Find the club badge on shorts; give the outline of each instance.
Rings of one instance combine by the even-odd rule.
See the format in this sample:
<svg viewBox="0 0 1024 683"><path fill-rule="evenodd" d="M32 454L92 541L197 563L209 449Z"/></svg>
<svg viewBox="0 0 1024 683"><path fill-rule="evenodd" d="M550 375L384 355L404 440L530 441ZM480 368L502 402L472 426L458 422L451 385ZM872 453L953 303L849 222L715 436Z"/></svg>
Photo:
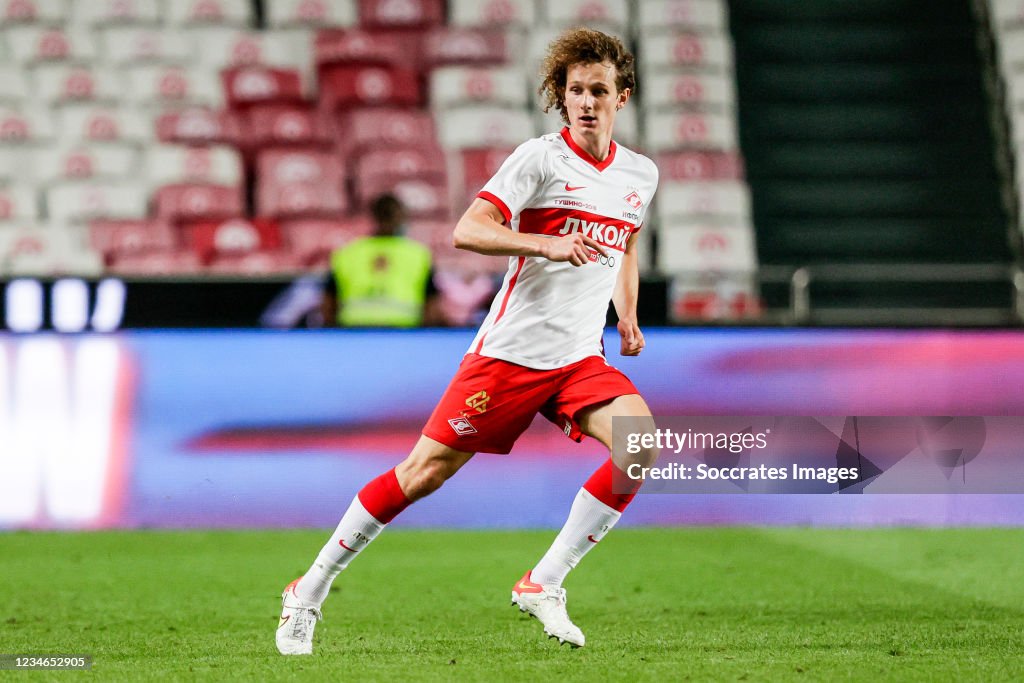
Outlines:
<svg viewBox="0 0 1024 683"><path fill-rule="evenodd" d="M449 424L458 436L463 436L478 433L477 430L466 417L458 417L447 420Z"/></svg>

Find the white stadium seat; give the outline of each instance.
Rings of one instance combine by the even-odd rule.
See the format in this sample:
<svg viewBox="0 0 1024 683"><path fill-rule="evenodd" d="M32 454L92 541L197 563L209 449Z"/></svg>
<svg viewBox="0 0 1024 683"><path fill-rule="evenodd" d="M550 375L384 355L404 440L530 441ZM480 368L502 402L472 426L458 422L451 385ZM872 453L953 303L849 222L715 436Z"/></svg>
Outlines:
<svg viewBox="0 0 1024 683"><path fill-rule="evenodd" d="M147 216L148 192L144 184L136 182L67 181L53 185L45 193L48 218L52 221L65 224L85 221L94 218L141 218Z"/></svg>
<svg viewBox="0 0 1024 683"><path fill-rule="evenodd" d="M145 154L146 178L152 187L178 183L203 183L237 187L242 181L242 165L240 156L235 149L227 146L189 147L174 145L158 145L148 149Z"/></svg>
<svg viewBox="0 0 1024 683"><path fill-rule="evenodd" d="M524 28L528 28L535 24L537 17L536 0L449 0L449 20L452 26L466 27L518 26Z"/></svg>
<svg viewBox="0 0 1024 683"><path fill-rule="evenodd" d="M67 141L114 141L140 143L152 140L155 136L152 119L136 109L125 107L115 107L90 103L65 104L55 110L61 139Z"/></svg>
<svg viewBox="0 0 1024 683"><path fill-rule="evenodd" d="M451 108L438 121L439 137L442 147L449 149L459 149L516 145L535 135L535 129L529 114L524 110L482 105Z"/></svg>
<svg viewBox="0 0 1024 683"><path fill-rule="evenodd" d="M26 23L53 24L63 22L67 12L67 0L0 0L0 26L8 26Z"/></svg>
<svg viewBox="0 0 1024 683"><path fill-rule="evenodd" d="M733 70L733 50L731 40L723 34L698 33L658 32L651 31L639 44L638 57L647 72L668 67L689 67L732 74Z"/></svg>
<svg viewBox="0 0 1024 683"><path fill-rule="evenodd" d="M16 106L0 106L0 144L13 143L44 143L52 140L55 135L54 121L50 108L36 103L26 104Z"/></svg>
<svg viewBox="0 0 1024 683"><path fill-rule="evenodd" d="M313 63L313 33L306 29L296 29L272 31L262 31L246 30L228 27L204 27L186 31L192 52L198 59L198 63L204 67L215 70L252 65L281 66L310 70Z"/></svg>
<svg viewBox="0 0 1024 683"><path fill-rule="evenodd" d="M151 62L158 63L184 64L192 59L191 45L181 31L150 27L128 26L113 26L100 29L98 33L103 57L106 62L117 65L127 65Z"/></svg>
<svg viewBox="0 0 1024 683"><path fill-rule="evenodd" d="M680 72L655 72L645 77L642 83L641 96L646 108L666 109L670 108L689 107L720 110L734 110L736 105L735 82L731 75L702 73L690 71Z"/></svg>
<svg viewBox="0 0 1024 683"><path fill-rule="evenodd" d="M751 219L751 203L749 189L745 182L733 180L719 180L715 181L663 181L658 191L656 208L661 224L668 224L681 219L691 219L697 216L705 216L728 218Z"/></svg>
<svg viewBox="0 0 1024 683"><path fill-rule="evenodd" d="M200 25L228 25L244 27L253 26L253 3L249 0L170 0L166 7L166 21L171 26Z"/></svg>
<svg viewBox="0 0 1024 683"><path fill-rule="evenodd" d="M99 65L85 66L69 64L41 64L32 69L38 98L53 104L57 103L78 101L97 102L116 102L124 95L124 83L120 73L111 67Z"/></svg>
<svg viewBox="0 0 1024 683"><path fill-rule="evenodd" d="M1019 26L1024 23L1024 0L990 0L989 4L993 22L998 26L1007 27Z"/></svg>
<svg viewBox="0 0 1024 683"><path fill-rule="evenodd" d="M264 4L268 27L275 28L306 27L316 28L339 27L355 27L359 21L357 0L265 0Z"/></svg>
<svg viewBox="0 0 1024 683"><path fill-rule="evenodd" d="M84 28L65 28L49 26L26 25L7 28L3 31L3 38L7 44L11 59L20 64L51 61L65 61L88 62L94 60L97 55L96 45L92 34Z"/></svg>
<svg viewBox="0 0 1024 683"><path fill-rule="evenodd" d="M686 30L725 32L728 28L726 0L643 0L637 3L638 28L642 32L670 27Z"/></svg>
<svg viewBox="0 0 1024 683"><path fill-rule="evenodd" d="M0 64L0 102L20 103L30 97L31 90L28 76L23 68L11 65Z"/></svg>
<svg viewBox="0 0 1024 683"><path fill-rule="evenodd" d="M581 25L605 27L622 37L629 25L629 11L627 0L541 0L541 14L550 24L560 27L568 27Z"/></svg>
<svg viewBox="0 0 1024 683"><path fill-rule="evenodd" d="M40 216L38 198L35 190L32 186L22 183L16 183L8 185L0 185L0 224L14 221L37 220Z"/></svg>
<svg viewBox="0 0 1024 683"><path fill-rule="evenodd" d="M10 229L0 229L0 273L7 276L96 275L102 271L102 260L97 253L86 247L84 237L81 231L58 224L53 225L26 223Z"/></svg>
<svg viewBox="0 0 1024 683"><path fill-rule="evenodd" d="M188 68L166 65L139 65L125 68L128 97L136 104L196 105L219 106L223 101L223 93L218 75L208 69Z"/></svg>
<svg viewBox="0 0 1024 683"><path fill-rule="evenodd" d="M647 111L644 118L645 141L644 148L652 153L677 149L707 149L732 150L737 148L738 142L736 121L733 115L704 112L651 112Z"/></svg>
<svg viewBox="0 0 1024 683"><path fill-rule="evenodd" d="M453 66L434 69L430 75L430 103L433 108L438 109L466 103L485 103L524 107L528 106L529 101L528 84L525 73L519 67L469 67Z"/></svg>
<svg viewBox="0 0 1024 683"><path fill-rule="evenodd" d="M158 0L88 0L84 2L76 0L72 4L72 14L71 23L77 25L96 26L110 24L159 24L163 17L163 3ZM173 3L177 0L166 0Z"/></svg>
<svg viewBox="0 0 1024 683"><path fill-rule="evenodd" d="M756 270L757 264L753 229L749 223L741 221L714 223L709 221L683 224L660 224L658 232L659 247L656 262L658 269L664 274L679 274L703 271L738 272L750 272Z"/></svg>
<svg viewBox="0 0 1024 683"><path fill-rule="evenodd" d="M78 144L67 146L51 146L34 151L32 165L32 176L37 183L48 184L65 180L91 178L110 180L129 180L136 177L139 165L138 150L131 143L108 143Z"/></svg>

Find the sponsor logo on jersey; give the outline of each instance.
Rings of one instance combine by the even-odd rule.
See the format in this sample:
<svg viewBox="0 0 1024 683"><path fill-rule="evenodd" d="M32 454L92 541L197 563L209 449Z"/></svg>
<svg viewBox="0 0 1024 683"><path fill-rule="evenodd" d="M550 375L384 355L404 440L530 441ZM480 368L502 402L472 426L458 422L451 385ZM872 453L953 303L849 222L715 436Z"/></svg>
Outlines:
<svg viewBox="0 0 1024 683"><path fill-rule="evenodd" d="M469 407L475 409L478 413L482 413L486 412L490 397L486 391L481 390L466 399L465 403Z"/></svg>
<svg viewBox="0 0 1024 683"><path fill-rule="evenodd" d="M627 211L623 211L621 216L625 219L631 220L635 222L639 220L639 214Z"/></svg>
<svg viewBox="0 0 1024 683"><path fill-rule="evenodd" d="M459 417L457 418L449 419L448 422L457 435L461 436L478 433L476 429L466 417Z"/></svg>
<svg viewBox="0 0 1024 683"><path fill-rule="evenodd" d="M553 202L559 206L565 206L590 211L597 211L597 205L583 201L567 199L557 199Z"/></svg>
<svg viewBox="0 0 1024 683"><path fill-rule="evenodd" d="M601 244L625 251L626 244L631 233L629 228L606 224L598 221L589 221L581 218L569 217L558 234L563 235L580 232Z"/></svg>

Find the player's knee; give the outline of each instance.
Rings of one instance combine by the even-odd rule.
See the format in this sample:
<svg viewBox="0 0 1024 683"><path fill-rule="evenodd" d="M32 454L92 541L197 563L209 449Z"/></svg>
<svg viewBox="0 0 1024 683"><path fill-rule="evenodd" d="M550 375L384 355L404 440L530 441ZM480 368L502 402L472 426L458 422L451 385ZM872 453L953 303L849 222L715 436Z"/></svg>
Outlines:
<svg viewBox="0 0 1024 683"><path fill-rule="evenodd" d="M407 471L407 485L402 487L405 493L412 501L424 497L439 489L451 475L450 468L445 461L432 459L419 463Z"/></svg>
<svg viewBox="0 0 1024 683"><path fill-rule="evenodd" d="M641 447L638 449L627 449L626 453L617 454L616 465L621 469L625 471L630 465L638 465L644 468L653 466L656 462L660 454L660 449L653 447Z"/></svg>

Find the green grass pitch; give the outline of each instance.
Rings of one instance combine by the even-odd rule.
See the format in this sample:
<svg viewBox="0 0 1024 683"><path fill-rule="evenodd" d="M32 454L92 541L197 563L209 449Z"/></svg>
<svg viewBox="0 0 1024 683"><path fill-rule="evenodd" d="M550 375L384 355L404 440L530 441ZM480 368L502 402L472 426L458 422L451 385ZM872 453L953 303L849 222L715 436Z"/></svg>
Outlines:
<svg viewBox="0 0 1024 683"><path fill-rule="evenodd" d="M312 657L280 657L273 644L282 586L304 570L329 532L128 532L0 534L0 574L6 585L0 611L0 652L12 654L92 654L93 670L1 675L35 680L182 680L412 681L423 680L531 681L834 680L1024 680L1024 530L832 530L740 529L616 530L593 551L567 581L570 614L587 635L588 646L577 651L543 638L541 626L509 605L510 587L546 548L554 532L487 532L388 531L339 578L326 604Z"/></svg>

